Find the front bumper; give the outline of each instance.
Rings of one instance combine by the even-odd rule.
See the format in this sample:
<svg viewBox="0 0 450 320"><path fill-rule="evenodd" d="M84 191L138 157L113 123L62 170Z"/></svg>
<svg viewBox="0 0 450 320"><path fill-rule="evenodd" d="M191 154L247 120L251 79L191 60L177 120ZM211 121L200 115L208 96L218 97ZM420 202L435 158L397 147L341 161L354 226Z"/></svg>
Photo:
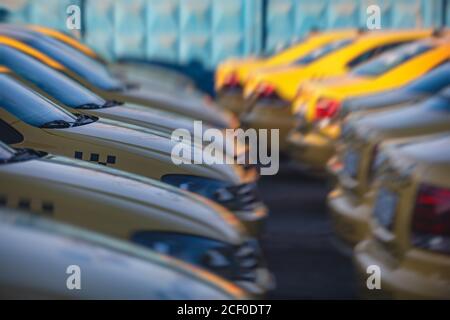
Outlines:
<svg viewBox="0 0 450 320"><path fill-rule="evenodd" d="M324 136L314 132L311 132L304 135L297 131L292 131L288 136L287 141L287 150L292 159L301 164L302 166L310 168L317 171L325 171L327 163L331 157L335 154L335 148L332 140Z"/></svg>
<svg viewBox="0 0 450 320"><path fill-rule="evenodd" d="M413 249L403 256L400 261L396 259L387 252L377 240L371 239L362 242L355 248L354 261L361 296L365 298L374 299L450 299L450 266L448 256L439 255ZM381 290L368 290L366 283L368 277L367 268L374 265L379 266L381 273Z"/></svg>
<svg viewBox="0 0 450 320"><path fill-rule="evenodd" d="M266 104L263 105L257 104L248 112L243 113L240 118L240 121L243 126L247 128L252 128L257 130L262 129L279 129L279 142L280 150L285 150L287 146L287 142L286 140L289 133L294 127L295 121L287 105L283 106L270 106Z"/></svg>
<svg viewBox="0 0 450 320"><path fill-rule="evenodd" d="M242 93L242 89L222 89L217 93L216 98L216 102L220 107L224 109L232 112L237 115L241 114L244 110L244 101Z"/></svg>
<svg viewBox="0 0 450 320"><path fill-rule="evenodd" d="M342 240L343 244L350 249L368 236L369 232L370 206L362 202L348 194L339 187L330 192L327 198L327 202L331 217L334 229L339 239Z"/></svg>
<svg viewBox="0 0 450 320"><path fill-rule="evenodd" d="M256 299L261 299L266 297L268 293L274 289L276 285L275 279L272 273L268 269L264 268L260 268L256 270L257 277L256 275L256 281L252 282L246 281L235 281L234 283L247 292Z"/></svg>
<svg viewBox="0 0 450 320"><path fill-rule="evenodd" d="M236 216L242 223L246 229L249 235L256 238L260 237L264 229L269 213L269 211L267 207L261 204L257 206L254 210L248 211L233 211Z"/></svg>

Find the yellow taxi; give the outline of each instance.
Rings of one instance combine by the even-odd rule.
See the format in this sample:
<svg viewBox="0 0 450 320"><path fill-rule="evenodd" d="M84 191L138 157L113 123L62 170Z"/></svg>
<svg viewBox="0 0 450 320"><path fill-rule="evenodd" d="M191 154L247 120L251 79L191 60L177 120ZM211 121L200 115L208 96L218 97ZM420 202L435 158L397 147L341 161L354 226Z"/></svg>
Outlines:
<svg viewBox="0 0 450 320"><path fill-rule="evenodd" d="M254 72L250 77L244 89L245 105L245 111L241 116L241 124L258 129L280 129L280 147L284 150L286 137L295 124L292 114L291 105L298 93L299 86L305 81L310 80L316 81L335 76L343 75L368 60L380 54L396 47L432 35L431 30L423 30L419 31L395 31L363 33L356 37L352 36L331 42L316 49L287 66Z"/></svg>
<svg viewBox="0 0 450 320"><path fill-rule="evenodd" d="M284 65L288 65L315 49L333 41L356 36L357 30L333 30L321 33L313 32L299 42L284 50L268 58L260 58L254 57L238 59L235 58L227 60L218 66L215 75L215 88L217 95L217 100L218 104L227 109L238 114L243 111L243 88L250 74L255 71L264 68L272 68Z"/></svg>
<svg viewBox="0 0 450 320"><path fill-rule="evenodd" d="M311 166L320 170L324 169L328 160L335 152L335 142L340 134L340 121L333 121L341 107L342 101L349 98L391 90L400 87L413 81L433 69L446 62L450 56L450 43L447 38L431 38L406 45L386 53L355 69L347 75L315 83L311 82L306 83L302 86L300 95L293 106L298 128L290 132L287 140L289 153L296 161L304 166Z"/></svg>

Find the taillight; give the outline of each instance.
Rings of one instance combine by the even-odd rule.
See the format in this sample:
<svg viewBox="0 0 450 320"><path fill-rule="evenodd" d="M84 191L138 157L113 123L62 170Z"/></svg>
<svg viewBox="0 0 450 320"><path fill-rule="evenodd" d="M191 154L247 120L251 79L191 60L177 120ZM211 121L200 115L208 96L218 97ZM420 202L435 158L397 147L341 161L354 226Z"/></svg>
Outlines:
<svg viewBox="0 0 450 320"><path fill-rule="evenodd" d="M426 185L421 185L418 192L416 200L412 223L413 240L413 244L418 247L426 249L450 254L450 189Z"/></svg>
<svg viewBox="0 0 450 320"><path fill-rule="evenodd" d="M229 87L235 87L239 86L239 78L237 74L238 73L233 72L226 76L224 80L224 86Z"/></svg>
<svg viewBox="0 0 450 320"><path fill-rule="evenodd" d="M332 117L336 114L340 107L340 102L336 100L332 99L322 98L317 103L315 109L315 120L319 120Z"/></svg>
<svg viewBox="0 0 450 320"><path fill-rule="evenodd" d="M275 86L271 84L264 83L260 83L257 87L256 89L256 93L258 97L265 98L274 97L275 95Z"/></svg>

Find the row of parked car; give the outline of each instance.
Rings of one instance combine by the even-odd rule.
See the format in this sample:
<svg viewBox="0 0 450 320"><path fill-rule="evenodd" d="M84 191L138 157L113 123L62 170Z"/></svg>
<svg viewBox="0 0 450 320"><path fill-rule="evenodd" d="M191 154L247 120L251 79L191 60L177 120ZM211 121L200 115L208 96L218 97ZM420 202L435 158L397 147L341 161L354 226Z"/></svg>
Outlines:
<svg viewBox="0 0 450 320"><path fill-rule="evenodd" d="M247 127L280 130L280 149L290 157L295 166L306 172L328 178L332 187L327 199L329 210L337 237L335 243L343 253L352 254L361 296L372 298L427 298L450 299L450 33L444 29L434 30L398 30L365 32L358 30L338 30L320 33L312 33L298 43L270 57L228 60L218 67L216 74L216 87L219 103L224 109L234 112ZM378 270L379 282L372 277L374 270Z"/></svg>
<svg viewBox="0 0 450 320"><path fill-rule="evenodd" d="M63 33L38 26L2 24L0 30L0 176L0 298L83 298L196 299L244 299L264 296L274 285L274 279L266 265L259 238L268 210L258 194L257 185L259 174L256 166L228 161L224 164L188 163L174 164L173 147L182 142L172 139L172 131L182 128L194 134L194 120L203 120L203 129L214 128L221 130L238 127L239 121L235 115L216 106L209 97L197 90L190 80L177 73L145 64L109 64L88 47ZM233 153L218 147L217 159L237 158L247 154L248 146L236 141ZM188 144L195 152L203 150L203 143ZM184 160L181 153L176 160Z"/></svg>

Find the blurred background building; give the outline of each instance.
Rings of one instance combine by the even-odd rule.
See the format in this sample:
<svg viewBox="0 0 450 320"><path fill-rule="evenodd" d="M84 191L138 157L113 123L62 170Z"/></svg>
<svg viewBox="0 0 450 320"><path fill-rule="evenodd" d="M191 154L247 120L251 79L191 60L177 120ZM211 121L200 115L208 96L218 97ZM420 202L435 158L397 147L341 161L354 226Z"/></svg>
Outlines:
<svg viewBox="0 0 450 320"><path fill-rule="evenodd" d="M372 4L378 4L381 10L381 24L383 29L394 28L433 27L450 26L450 0L225 0L31 0L0 0L0 20L8 22L20 22L44 25L68 32L66 21L68 17L67 8L71 5L78 5L81 10L81 28L78 33L84 41L108 59L133 59L144 60L178 69L188 74L198 81L201 88L210 91L212 83L212 70L220 61L233 56L245 56L270 53L299 40L311 30L318 29L365 27L367 18L366 8Z"/></svg>

